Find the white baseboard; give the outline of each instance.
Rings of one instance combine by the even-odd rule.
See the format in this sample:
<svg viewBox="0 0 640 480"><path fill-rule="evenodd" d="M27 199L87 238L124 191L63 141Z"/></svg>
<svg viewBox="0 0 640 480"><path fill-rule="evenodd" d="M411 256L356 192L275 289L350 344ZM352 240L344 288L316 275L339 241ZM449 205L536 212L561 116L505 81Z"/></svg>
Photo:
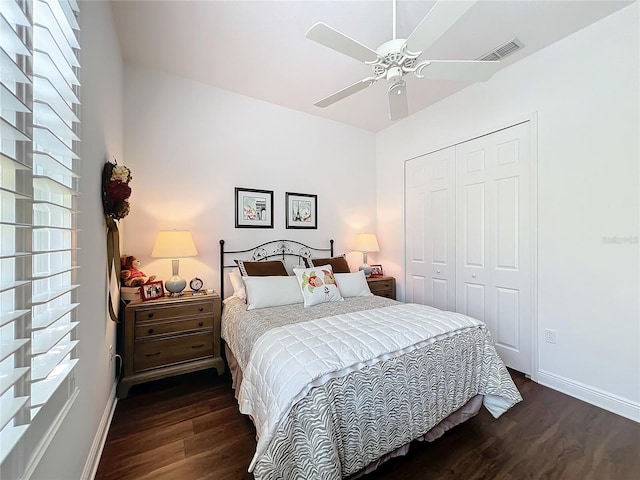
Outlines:
<svg viewBox="0 0 640 480"><path fill-rule="evenodd" d="M618 396L572 380L544 371L538 370L536 381L541 384L609 411L640 423L640 404Z"/></svg>
<svg viewBox="0 0 640 480"><path fill-rule="evenodd" d="M97 472L101 456L106 440L109 429L115 410L117 402L116 393L117 382L114 382L104 411L84 468L82 473L81 480L93 480Z"/></svg>

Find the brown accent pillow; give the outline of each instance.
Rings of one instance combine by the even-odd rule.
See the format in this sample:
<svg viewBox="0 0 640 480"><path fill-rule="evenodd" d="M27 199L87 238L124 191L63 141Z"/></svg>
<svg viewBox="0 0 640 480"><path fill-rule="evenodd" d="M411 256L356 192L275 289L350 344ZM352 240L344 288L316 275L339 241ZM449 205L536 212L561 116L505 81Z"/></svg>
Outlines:
<svg viewBox="0 0 640 480"><path fill-rule="evenodd" d="M328 264L332 266L333 273L350 273L350 268L346 259L344 255L343 256L326 258L312 258L308 259L309 267L320 266Z"/></svg>
<svg viewBox="0 0 640 480"><path fill-rule="evenodd" d="M251 261L235 260L240 270L242 276L289 276L283 262L279 260L273 261Z"/></svg>

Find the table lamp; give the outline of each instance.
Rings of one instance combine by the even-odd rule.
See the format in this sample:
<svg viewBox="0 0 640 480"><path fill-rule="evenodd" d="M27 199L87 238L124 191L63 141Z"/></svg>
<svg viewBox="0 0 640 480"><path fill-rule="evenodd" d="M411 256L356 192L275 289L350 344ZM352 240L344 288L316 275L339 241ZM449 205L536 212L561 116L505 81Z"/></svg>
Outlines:
<svg viewBox="0 0 640 480"><path fill-rule="evenodd" d="M198 253L190 231L168 230L159 231L151 256L154 258L172 258L172 277L165 282L165 288L171 297L181 296L183 291L186 286L186 280L179 276L179 258L186 257L196 256Z"/></svg>
<svg viewBox="0 0 640 480"><path fill-rule="evenodd" d="M377 239L375 234L369 233L362 233L356 235L356 245L355 250L363 252L363 265L359 267L359 270L363 270L366 277L369 277L371 274L371 268L367 262L367 256L368 252L376 252L380 251Z"/></svg>

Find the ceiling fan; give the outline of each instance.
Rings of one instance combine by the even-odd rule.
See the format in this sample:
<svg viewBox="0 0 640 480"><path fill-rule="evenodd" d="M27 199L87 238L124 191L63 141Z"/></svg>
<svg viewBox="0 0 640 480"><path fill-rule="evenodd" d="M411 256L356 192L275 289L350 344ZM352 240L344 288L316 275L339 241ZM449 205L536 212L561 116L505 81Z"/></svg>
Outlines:
<svg viewBox="0 0 640 480"><path fill-rule="evenodd" d="M402 77L412 72L418 78L458 80L472 82L488 80L498 69L500 61L456 60L420 60L421 54L425 51L463 16L478 0L461 1L441 0L436 3L414 30L407 39L396 39L396 0L393 0L393 39L384 43L374 50L321 22L315 24L306 32L306 37L325 46L372 66L373 75L363 79L315 103L319 107L326 107L366 88L385 78L390 84L388 92L391 121L408 116L406 84Z"/></svg>

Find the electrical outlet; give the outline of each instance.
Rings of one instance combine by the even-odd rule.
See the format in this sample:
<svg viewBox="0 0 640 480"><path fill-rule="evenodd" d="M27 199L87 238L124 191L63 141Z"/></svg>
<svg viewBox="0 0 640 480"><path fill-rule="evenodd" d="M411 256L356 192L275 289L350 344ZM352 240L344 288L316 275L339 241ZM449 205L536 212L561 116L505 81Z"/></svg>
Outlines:
<svg viewBox="0 0 640 480"><path fill-rule="evenodd" d="M110 345L108 349L109 357L110 364L112 361L113 363L114 356L113 345Z"/></svg>
<svg viewBox="0 0 640 480"><path fill-rule="evenodd" d="M555 344L556 342L556 331L554 330L549 329L545 329L545 341L548 343Z"/></svg>

